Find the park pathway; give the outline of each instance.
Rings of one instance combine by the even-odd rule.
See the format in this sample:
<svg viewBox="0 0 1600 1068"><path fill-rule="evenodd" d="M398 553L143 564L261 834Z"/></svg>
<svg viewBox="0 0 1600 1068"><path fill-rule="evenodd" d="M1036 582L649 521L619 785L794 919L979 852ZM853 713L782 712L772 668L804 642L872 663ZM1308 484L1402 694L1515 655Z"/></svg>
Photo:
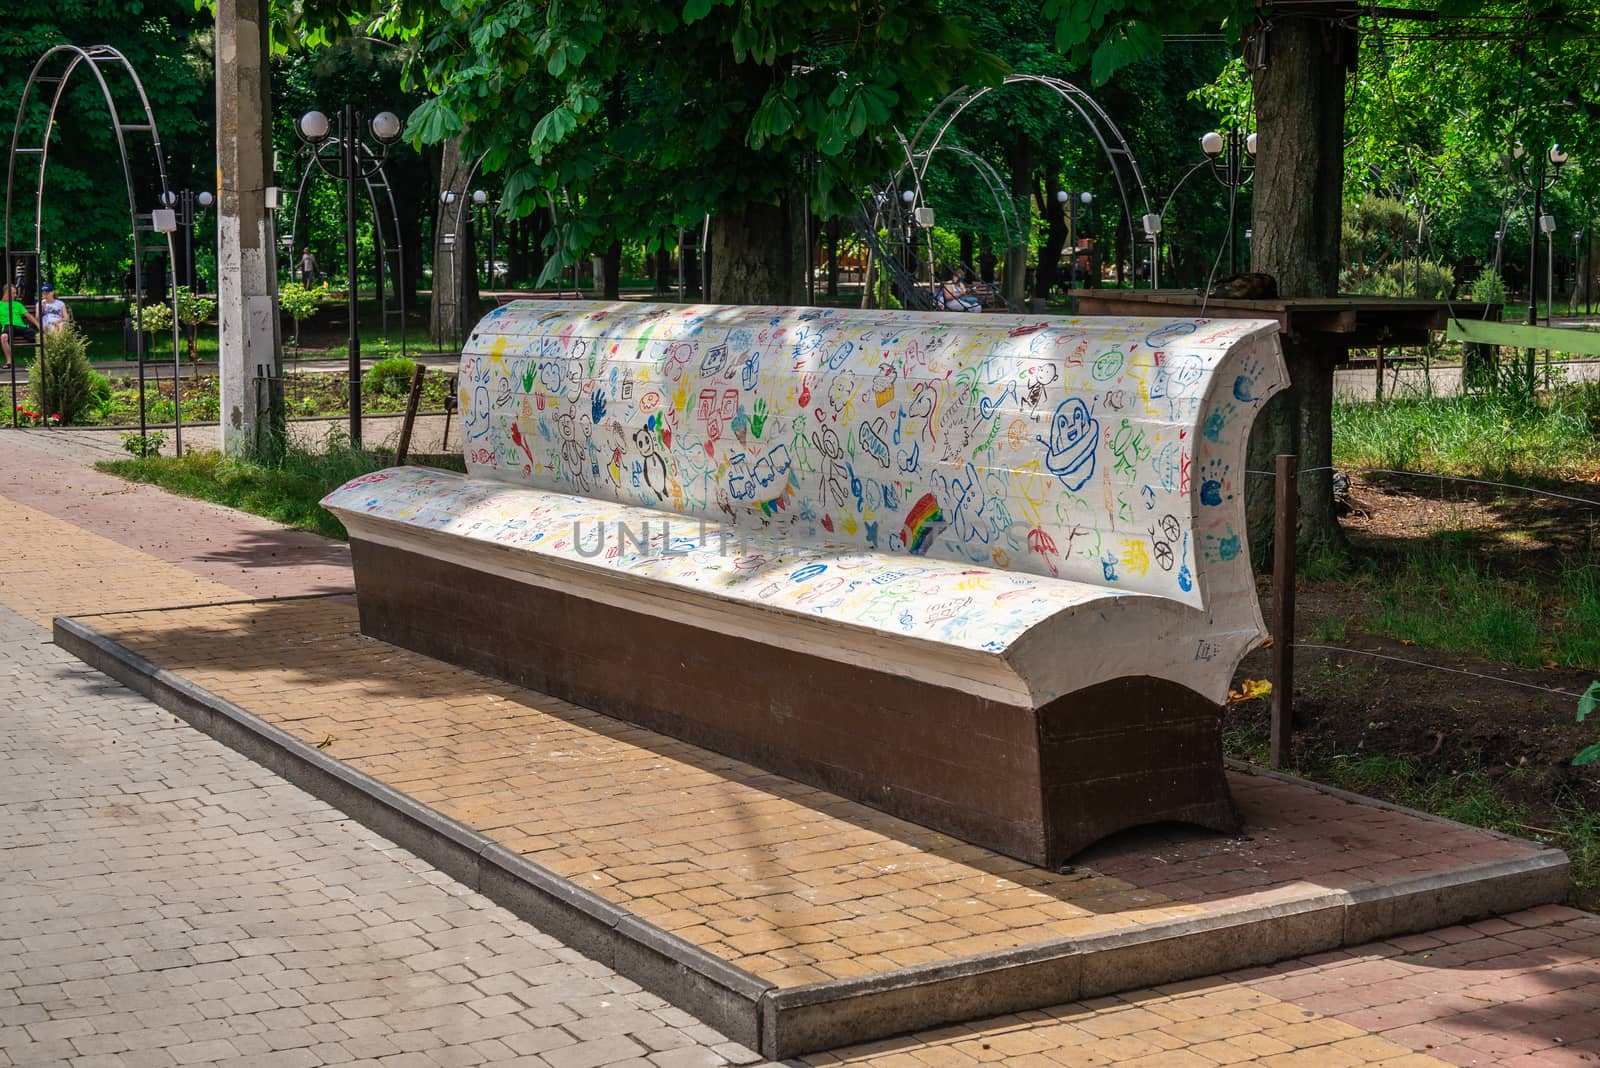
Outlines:
<svg viewBox="0 0 1600 1068"><path fill-rule="evenodd" d="M1 431L0 438L0 784L0 1066L325 1065L447 1066L507 1063L562 1068L753 1063L755 1056L157 708L49 644L51 616L318 594L348 597L351 581L344 547L245 515L124 483L37 447L36 439ZM967 1065L1297 1066L1592 1065L1600 1061L1600 918L1550 906L1513 916L1222 976L953 1027L807 1058L899 1068Z"/></svg>

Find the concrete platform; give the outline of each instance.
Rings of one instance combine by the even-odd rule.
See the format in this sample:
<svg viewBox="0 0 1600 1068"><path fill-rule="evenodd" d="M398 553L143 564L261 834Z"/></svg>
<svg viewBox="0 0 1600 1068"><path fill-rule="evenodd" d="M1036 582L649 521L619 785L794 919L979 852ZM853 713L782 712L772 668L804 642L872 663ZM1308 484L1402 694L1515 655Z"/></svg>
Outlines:
<svg viewBox="0 0 1600 1068"><path fill-rule="evenodd" d="M773 1058L1258 965L1560 900L1568 886L1562 852L1241 767L1232 774L1247 833L1227 838L1171 828L1127 834L1095 848L1067 872L1045 872L674 740L362 637L342 598L231 603L56 619L57 643L585 952Z"/></svg>

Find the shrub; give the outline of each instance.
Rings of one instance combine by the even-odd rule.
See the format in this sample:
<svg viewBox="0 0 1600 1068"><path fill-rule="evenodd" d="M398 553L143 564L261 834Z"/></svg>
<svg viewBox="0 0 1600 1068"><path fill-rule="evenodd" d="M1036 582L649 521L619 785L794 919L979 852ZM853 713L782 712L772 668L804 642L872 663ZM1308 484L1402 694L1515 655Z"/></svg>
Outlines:
<svg viewBox="0 0 1600 1068"><path fill-rule="evenodd" d="M112 385L108 377L92 370L90 376L90 408L96 421L103 421L113 413L115 409Z"/></svg>
<svg viewBox="0 0 1600 1068"><path fill-rule="evenodd" d="M139 458L154 456L158 455L165 444L165 435L158 430L144 435L130 432L122 435L121 440L122 447L134 457Z"/></svg>
<svg viewBox="0 0 1600 1068"><path fill-rule="evenodd" d="M30 398L33 406L46 415L59 415L61 422L68 424L77 423L94 408L94 374L88 358L89 341L74 322L69 322L42 335L40 355L30 370L29 379Z"/></svg>
<svg viewBox="0 0 1600 1068"><path fill-rule="evenodd" d="M1453 274L1448 265L1434 260L1413 258L1388 262L1365 277L1347 278L1346 291L1355 295L1433 299L1449 299L1454 287Z"/></svg>
<svg viewBox="0 0 1600 1068"><path fill-rule="evenodd" d="M295 334L294 343L298 347L301 322L315 314L320 305L322 290L314 290L295 282L281 284L279 291L279 308L292 318L295 324Z"/></svg>
<svg viewBox="0 0 1600 1068"><path fill-rule="evenodd" d="M1506 289L1504 283L1492 268L1486 268L1471 285L1470 294L1473 301L1481 303L1504 303L1506 298Z"/></svg>
<svg viewBox="0 0 1600 1068"><path fill-rule="evenodd" d="M415 360L403 357L390 357L377 362L367 370L363 378L363 387L370 395L386 394L392 396L404 396L409 394L410 385L416 366Z"/></svg>
<svg viewBox="0 0 1600 1068"><path fill-rule="evenodd" d="M154 334L163 334L170 333L173 322L171 305L159 302L141 306L138 310L136 327L142 331Z"/></svg>
<svg viewBox="0 0 1600 1068"><path fill-rule="evenodd" d="M217 306L215 301L195 293L185 286L179 286L176 290L179 320L185 329L191 361L198 363L197 346L198 329L215 313Z"/></svg>

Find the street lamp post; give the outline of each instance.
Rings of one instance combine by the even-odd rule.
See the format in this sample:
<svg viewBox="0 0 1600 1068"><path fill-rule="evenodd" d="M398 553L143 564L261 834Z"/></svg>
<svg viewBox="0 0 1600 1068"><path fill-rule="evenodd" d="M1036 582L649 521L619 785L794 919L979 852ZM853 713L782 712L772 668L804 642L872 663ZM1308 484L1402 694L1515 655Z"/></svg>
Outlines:
<svg viewBox="0 0 1600 1068"><path fill-rule="evenodd" d="M1502 162L1514 179L1535 196L1530 221L1530 243L1528 265L1528 300L1527 325L1536 326L1538 322L1536 274L1539 233L1554 234L1555 218L1545 214L1543 197L1558 181L1563 168L1571 162L1570 157L1558 144L1552 144L1547 153L1530 156L1519 141L1509 154L1502 154ZM1530 346L1525 351L1527 385L1531 393L1536 379L1536 361L1534 348Z"/></svg>
<svg viewBox="0 0 1600 1068"><path fill-rule="evenodd" d="M371 119L370 131L379 148L373 150L363 142L363 115L352 105L345 105L336 128L331 125L328 116L315 109L302 116L296 126L297 134L310 146L313 163L325 174L345 183L345 237L348 331L349 412L349 437L353 447L361 448L361 364L358 316L356 210L356 184L378 173L402 130L402 121L392 112L382 111ZM376 267L381 280L382 262Z"/></svg>
<svg viewBox="0 0 1600 1068"><path fill-rule="evenodd" d="M489 194L485 190L479 189L472 192L472 202L476 213L475 224L477 230L481 231L484 227L484 219L488 221L486 282L489 289L495 289L495 210L498 206L497 202L492 202Z"/></svg>
<svg viewBox="0 0 1600 1068"><path fill-rule="evenodd" d="M1254 175L1257 135L1253 132L1247 135L1239 128L1230 128L1225 135L1216 131L1207 132L1200 140L1200 147L1212 165L1213 174L1222 185L1230 191L1230 198L1251 181ZM1231 209L1228 238L1230 273L1238 274L1237 246L1234 229L1233 214Z"/></svg>
<svg viewBox="0 0 1600 1068"><path fill-rule="evenodd" d="M1066 284L1069 300L1077 267L1077 224L1080 217L1086 215L1095 198L1092 192L1084 190L1074 194L1066 190L1058 190L1055 195L1058 204L1063 206L1068 229L1067 244L1069 258ZM1040 299L1048 297L1045 293Z"/></svg>
<svg viewBox="0 0 1600 1068"><path fill-rule="evenodd" d="M1159 288L1159 268L1161 235L1164 229L1164 216L1185 181L1198 170L1209 165L1218 181L1234 195L1253 179L1258 142L1256 133L1243 134L1239 129L1232 129L1226 135L1216 131L1207 132L1198 140L1204 158L1190 167L1174 185L1158 213L1147 214L1142 220L1143 231L1152 244L1152 288ZM1230 272L1237 274L1237 254L1231 221L1227 239L1230 252Z"/></svg>
<svg viewBox="0 0 1600 1068"><path fill-rule="evenodd" d="M185 247L183 263L185 275L181 281L175 277L173 285L184 284L193 292L198 292L200 288L196 279L196 265L194 243L194 229L198 221L198 213L211 207L214 202L214 195L208 191L195 192L187 190L178 193L167 191L162 198L167 207L175 209L177 223L184 233Z"/></svg>

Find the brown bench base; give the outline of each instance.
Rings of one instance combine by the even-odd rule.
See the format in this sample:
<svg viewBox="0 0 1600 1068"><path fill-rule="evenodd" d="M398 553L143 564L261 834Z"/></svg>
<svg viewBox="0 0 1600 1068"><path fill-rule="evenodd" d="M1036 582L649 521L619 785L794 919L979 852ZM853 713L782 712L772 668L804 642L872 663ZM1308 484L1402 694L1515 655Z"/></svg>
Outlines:
<svg viewBox="0 0 1600 1068"><path fill-rule="evenodd" d="M1172 820L1231 833L1238 823L1223 773L1219 707L1183 686L1154 678L1122 678L1067 695L1037 710L1007 705L856 664L840 662L573 596L377 543L352 538L361 629L371 637L549 694L730 756L1034 864L1058 867L1080 850L1117 830Z"/></svg>

